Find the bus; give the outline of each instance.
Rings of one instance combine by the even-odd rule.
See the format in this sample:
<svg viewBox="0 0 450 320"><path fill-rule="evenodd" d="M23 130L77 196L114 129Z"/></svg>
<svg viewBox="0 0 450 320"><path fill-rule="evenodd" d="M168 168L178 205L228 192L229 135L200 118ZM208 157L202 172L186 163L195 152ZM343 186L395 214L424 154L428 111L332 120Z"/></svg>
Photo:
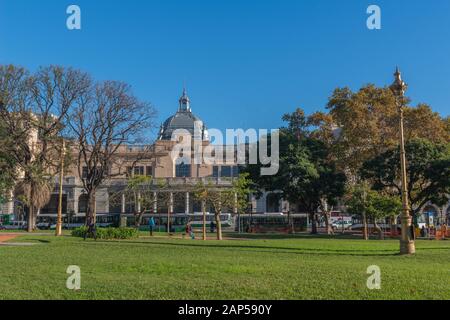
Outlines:
<svg viewBox="0 0 450 320"><path fill-rule="evenodd" d="M103 228L110 227L115 227L119 226L120 220L120 215L116 214L111 214L101 213L96 215L96 223L97 227ZM36 227L43 230L45 229L49 229L53 230L56 229L57 215L55 214L38 214L36 222ZM74 215L70 216L63 214L63 229L73 229L84 226L86 220L85 216Z"/></svg>
<svg viewBox="0 0 450 320"><path fill-rule="evenodd" d="M171 232L184 232L187 223L190 222L193 228L203 228L203 213L195 213L193 214L170 214L170 220ZM167 213L158 213L152 214L144 214L141 225L140 230L145 231L149 231L149 220L153 217L156 225L154 230L158 232L167 232L167 220L168 218ZM233 226L233 219L231 214L227 213L220 214L220 219L222 228L229 228ZM126 219L126 225L131 227L135 225L135 220L134 215L130 214L122 215L122 219ZM208 228L213 220L215 223L215 215L207 212L206 217L206 224Z"/></svg>
<svg viewBox="0 0 450 320"><path fill-rule="evenodd" d="M247 214L236 217L236 223L235 230L238 231L240 230L245 232L254 233L281 233L302 232L307 230L308 219L306 214L294 214L272 213L267 213L263 214Z"/></svg>

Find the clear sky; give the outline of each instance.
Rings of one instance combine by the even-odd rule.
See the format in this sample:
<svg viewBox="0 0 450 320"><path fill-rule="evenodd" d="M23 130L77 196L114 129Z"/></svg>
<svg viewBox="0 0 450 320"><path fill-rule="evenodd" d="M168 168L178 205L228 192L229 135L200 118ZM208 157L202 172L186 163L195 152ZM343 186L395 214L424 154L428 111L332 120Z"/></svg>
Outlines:
<svg viewBox="0 0 450 320"><path fill-rule="evenodd" d="M35 70L39 65L58 64L75 67L89 72L98 80L111 79L125 81L132 85L137 96L152 103L159 110L159 121L163 121L177 109L184 82L191 98L193 111L211 128L278 128L281 124L281 115L299 106L310 112L324 109L329 95L337 86L349 86L355 90L368 82L383 86L392 82L395 65L399 65L409 86L408 93L414 104L425 102L445 116L450 115L450 0L370 0L187 0L183 1L173 0L150 1L136 0L117 1L111 0L0 0L0 63L13 63ZM71 4L80 5L82 12L82 30L70 31L66 28L66 9ZM382 30L370 31L366 26L367 8L371 4L380 5L382 12Z"/></svg>

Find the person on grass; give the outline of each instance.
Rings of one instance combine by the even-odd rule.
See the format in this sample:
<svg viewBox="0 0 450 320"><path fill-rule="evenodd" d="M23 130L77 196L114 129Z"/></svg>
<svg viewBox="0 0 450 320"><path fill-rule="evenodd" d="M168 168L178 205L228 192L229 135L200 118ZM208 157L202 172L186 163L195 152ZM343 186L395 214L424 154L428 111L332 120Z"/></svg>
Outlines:
<svg viewBox="0 0 450 320"><path fill-rule="evenodd" d="M153 232L155 225L156 225L153 217L152 216L149 220L149 228L150 236L153 236Z"/></svg>

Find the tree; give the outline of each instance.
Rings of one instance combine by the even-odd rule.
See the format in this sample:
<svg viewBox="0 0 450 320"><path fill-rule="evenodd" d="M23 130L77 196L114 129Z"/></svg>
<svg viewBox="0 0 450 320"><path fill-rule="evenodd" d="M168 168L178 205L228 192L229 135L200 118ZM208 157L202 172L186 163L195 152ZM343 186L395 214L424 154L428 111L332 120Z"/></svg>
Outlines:
<svg viewBox="0 0 450 320"><path fill-rule="evenodd" d="M212 186L210 185L206 185L203 181L199 181L196 186L194 192L194 198L200 201L201 202L203 218L202 227L202 238L204 242L207 238L206 229L206 203L208 202L209 198L209 192L212 188Z"/></svg>
<svg viewBox="0 0 450 320"><path fill-rule="evenodd" d="M75 138L77 145L76 151L79 176L82 177L83 186L88 199L86 220L95 223L96 219L96 193L99 187L110 178L123 175L123 164L117 155L123 147L137 145L145 141L142 137L146 130L151 130L156 111L147 103L141 102L132 94L130 86L124 83L112 81L107 81L101 83L91 84L78 101L77 107L70 114L68 121L71 133ZM135 162L147 157L150 153L150 147L144 147L136 157Z"/></svg>
<svg viewBox="0 0 450 320"><path fill-rule="evenodd" d="M11 191L12 191L14 185L14 181L17 175L16 165L14 159L9 155L8 150L12 150L10 149L13 148L13 143L8 137L6 133L7 129L4 124L0 118L0 205L4 203L9 200Z"/></svg>
<svg viewBox="0 0 450 320"><path fill-rule="evenodd" d="M374 228L377 232L380 240L384 238L384 234L383 231L378 224L378 220L388 217L397 217L401 211L401 202L399 197L387 195L370 189L367 184L360 184L353 187L348 196L346 202L348 212L354 215L362 218L364 227L363 228L363 235L365 240L368 240L367 221L371 220L374 226ZM391 224L391 228L396 228L397 225Z"/></svg>
<svg viewBox="0 0 450 320"><path fill-rule="evenodd" d="M206 240L206 206L210 206L213 208L215 221L217 228L216 230L217 240L223 240L222 231L222 223L220 217L223 211L223 208L236 206L236 201L239 201L238 193L242 196L245 192L245 186L247 182L247 176L245 175L238 179L238 181L234 183L232 188L222 189L210 183L206 183L200 180L196 185L194 194L195 198L202 202L203 220L203 240Z"/></svg>
<svg viewBox="0 0 450 320"><path fill-rule="evenodd" d="M135 222L135 226L138 230L142 223L144 213L153 210L155 202L154 196L154 192L152 190L152 177L139 175L133 176L128 176L126 188L112 195L110 199L110 203L117 204L122 202L122 197L125 197L126 201L130 202L132 205Z"/></svg>
<svg viewBox="0 0 450 320"><path fill-rule="evenodd" d="M3 151L14 161L17 177L20 181L16 189L17 193L28 208L28 232L34 231L36 212L49 201L55 176L58 172L61 150L61 137L64 131L66 116L88 84L88 79L87 75L78 71L55 66L41 68L33 75L24 69L10 65L8 66L0 66L0 118L4 125L5 132L10 142L2 145Z"/></svg>
<svg viewBox="0 0 450 320"><path fill-rule="evenodd" d="M345 175L337 170L335 162L330 155L330 151L325 143L315 138L310 131L310 123L301 109L297 109L293 114L283 116L284 120L289 121L288 126L280 129L280 170L275 176L259 176L260 165L249 165L247 169L251 178L257 185L259 190L272 191L282 191L282 197L292 203L299 203L304 210L310 215L313 234L317 233L317 213L321 207L329 227L329 215L328 204L332 205L336 203L338 198L344 194L346 180Z"/></svg>
<svg viewBox="0 0 450 320"><path fill-rule="evenodd" d="M429 201L439 205L443 205L448 202L450 191L450 149L448 145L442 144L435 144L427 140L421 139L413 139L406 144L408 192L408 197L412 211L412 215L416 217L419 212ZM393 148L365 162L360 171L363 178L369 180L375 190L382 191L392 195L400 196L401 192L400 161L399 148Z"/></svg>
<svg viewBox="0 0 450 320"><path fill-rule="evenodd" d="M237 211L238 219L238 230L240 233L241 229L240 222L240 218L241 214L245 214L249 206L249 196L254 193L253 186L253 182L250 178L250 174L247 172L245 172L240 174L238 179L233 181L233 192L235 196L234 205Z"/></svg>
<svg viewBox="0 0 450 320"><path fill-rule="evenodd" d="M337 88L329 99L327 107L329 113L317 113L309 117L309 123L317 126L314 134L330 146L333 157L337 160L338 168L345 171L352 183L357 183L359 170L364 162L398 145L398 109L395 102L395 98L389 88L379 88L373 85L368 85L355 92L347 88ZM416 107L409 106L405 108L405 139L424 138L436 143L444 143L450 140L450 132L448 122L438 114L433 112L427 104L420 104Z"/></svg>

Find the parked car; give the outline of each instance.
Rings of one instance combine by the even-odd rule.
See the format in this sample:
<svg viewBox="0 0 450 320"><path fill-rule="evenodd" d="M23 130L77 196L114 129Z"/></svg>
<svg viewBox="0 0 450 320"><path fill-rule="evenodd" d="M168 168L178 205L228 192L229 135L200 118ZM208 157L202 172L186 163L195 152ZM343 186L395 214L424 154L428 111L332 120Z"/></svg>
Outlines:
<svg viewBox="0 0 450 320"><path fill-rule="evenodd" d="M359 224L355 224L351 226L350 230L355 231L362 231L364 227L364 225L360 223ZM377 225L384 231L390 231L391 227L391 225L389 224L385 224L381 223ZM375 232L375 227L373 223L368 223L367 226L370 231ZM397 232L401 232L401 227L400 225L396 225L397 227Z"/></svg>
<svg viewBox="0 0 450 320"><path fill-rule="evenodd" d="M41 223L37 223L36 226L36 228L42 230L46 230L50 229L50 223L42 222Z"/></svg>
<svg viewBox="0 0 450 320"><path fill-rule="evenodd" d="M350 221L345 221L339 220L341 221L336 221L333 223L332 224L332 228L336 230L343 229L341 228L348 229L352 226L352 222Z"/></svg>
<svg viewBox="0 0 450 320"><path fill-rule="evenodd" d="M3 230L21 230L26 229L27 225L26 221L14 221L9 224L10 225L5 225L3 226Z"/></svg>

